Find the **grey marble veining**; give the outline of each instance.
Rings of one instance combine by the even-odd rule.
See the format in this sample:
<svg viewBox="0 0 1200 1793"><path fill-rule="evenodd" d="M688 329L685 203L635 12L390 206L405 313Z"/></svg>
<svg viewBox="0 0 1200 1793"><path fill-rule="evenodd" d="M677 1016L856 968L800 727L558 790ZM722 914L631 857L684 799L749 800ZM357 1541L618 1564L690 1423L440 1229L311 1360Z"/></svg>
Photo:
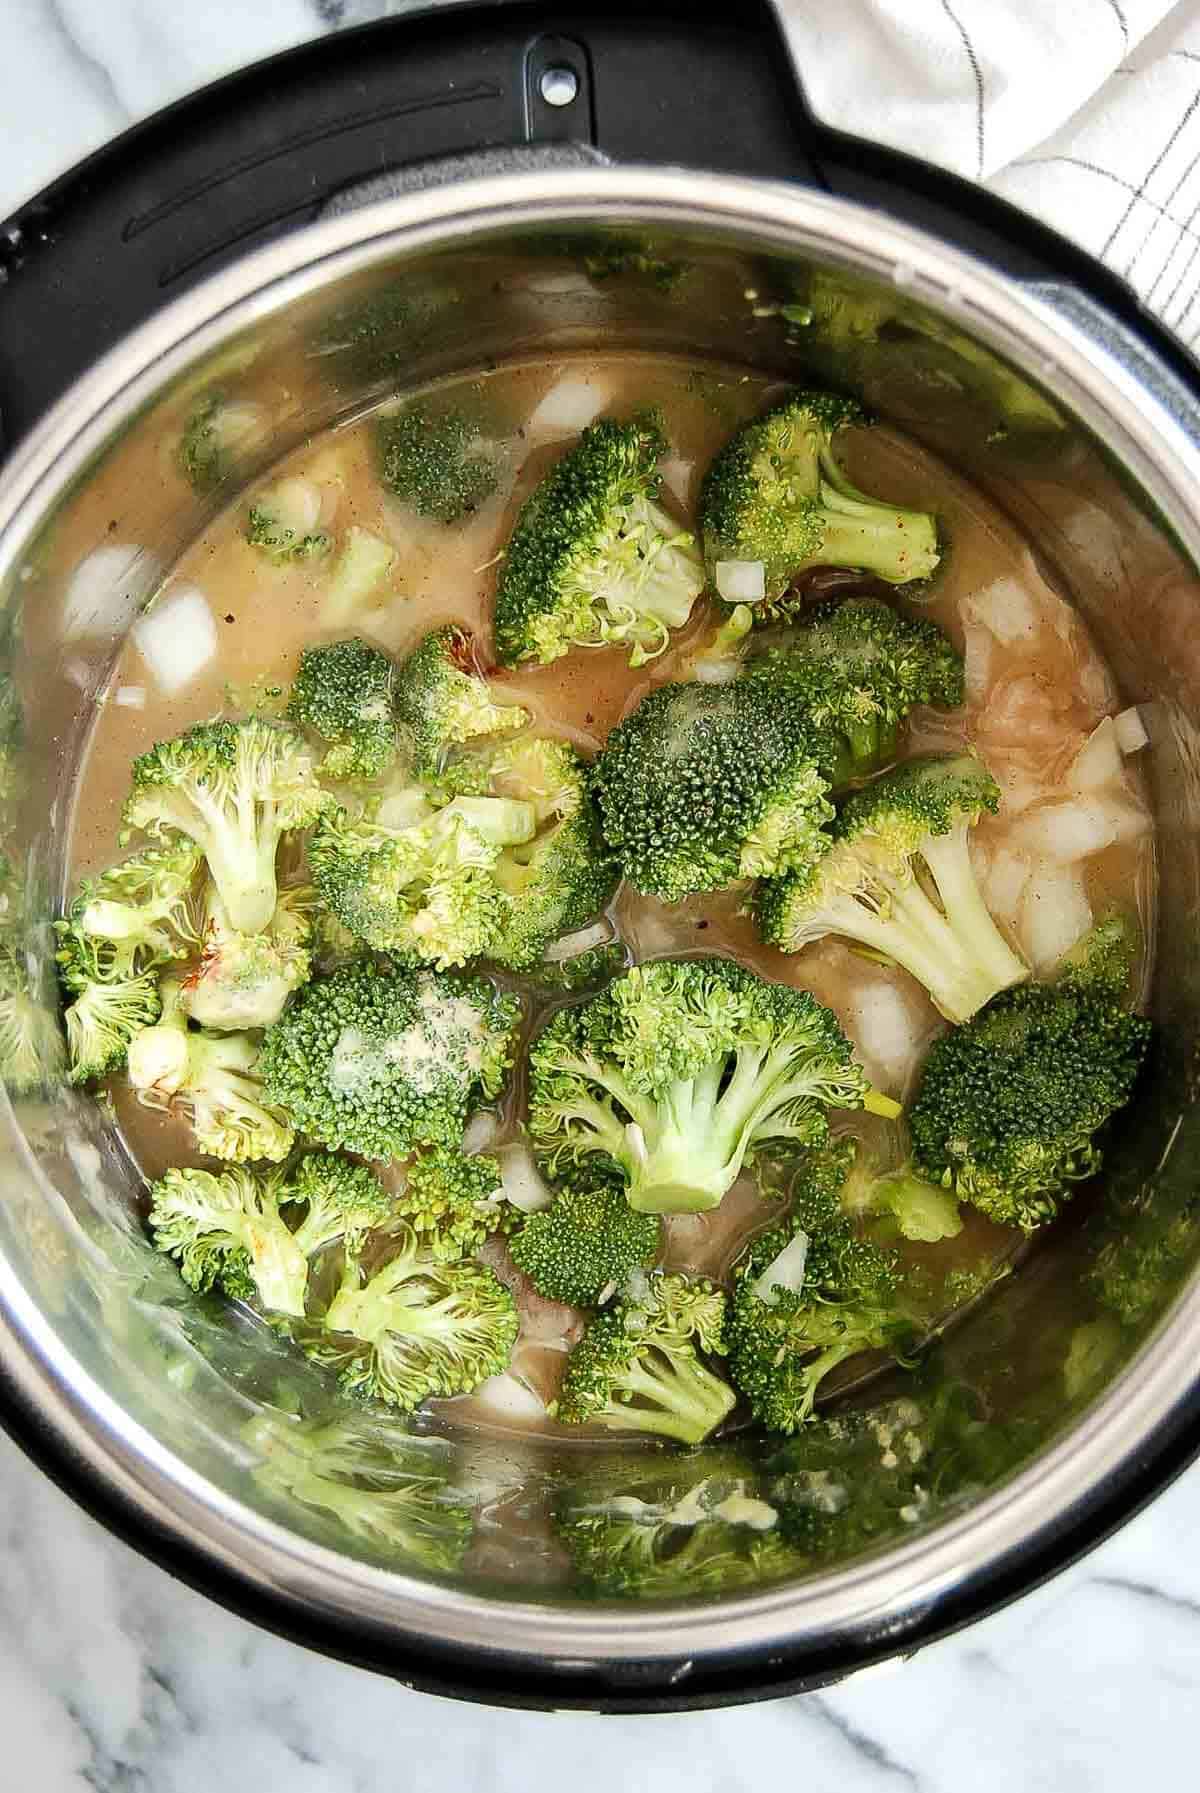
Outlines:
<svg viewBox="0 0 1200 1793"><path fill-rule="evenodd" d="M210 1793L214 1785L265 1793L392 1793L403 1787L513 1793L564 1783L575 1792L756 1793L785 1784L841 1793L963 1793L1123 1793L1141 1784L1172 1793L1195 1784L1195 1718L1200 1701L1200 1467L1086 1561L1008 1610L904 1664L870 1672L821 1695L712 1714L629 1720L492 1712L436 1701L279 1641L190 1592L107 1535L0 1438L0 1786L54 1793ZM0 163L0 215L101 141L158 105L234 67L322 31L409 9L399 0L6 0L0 90L6 153Z"/></svg>

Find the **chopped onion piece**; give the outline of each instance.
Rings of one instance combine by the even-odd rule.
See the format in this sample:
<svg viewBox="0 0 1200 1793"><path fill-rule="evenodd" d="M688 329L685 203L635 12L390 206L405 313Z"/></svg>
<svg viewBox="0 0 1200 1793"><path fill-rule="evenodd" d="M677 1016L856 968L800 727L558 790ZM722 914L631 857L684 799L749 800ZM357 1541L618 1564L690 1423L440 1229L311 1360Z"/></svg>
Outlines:
<svg viewBox="0 0 1200 1793"><path fill-rule="evenodd" d="M713 1514L727 1523L744 1526L753 1531L764 1532L773 1529L778 1519L777 1510L764 1500L738 1493L729 1495L712 1509Z"/></svg>
<svg viewBox="0 0 1200 1793"><path fill-rule="evenodd" d="M918 1055L928 1025L924 1018L919 1019L905 993L890 981L878 978L860 984L852 993L849 1020L855 1043L874 1083L889 1094L901 1090Z"/></svg>
<svg viewBox="0 0 1200 1793"><path fill-rule="evenodd" d="M169 696L183 689L207 667L217 654L217 630L210 608L202 592L196 586L184 584L171 590L135 624L132 633L134 642L162 692Z"/></svg>
<svg viewBox="0 0 1200 1793"><path fill-rule="evenodd" d="M803 1289L810 1237L801 1229L772 1261L756 1281L754 1287L755 1295L767 1306L774 1307L778 1301L779 1287L798 1295Z"/></svg>
<svg viewBox="0 0 1200 1793"><path fill-rule="evenodd" d="M1114 717L1113 723L1117 744L1122 755L1130 755L1139 751L1149 743L1149 736L1137 706L1131 706Z"/></svg>
<svg viewBox="0 0 1200 1793"><path fill-rule="evenodd" d="M1011 830L1011 840L1035 855L1044 857L1060 865L1065 865L1094 854L1113 844L1118 839L1118 827L1113 805L1094 798L1043 804L1028 812Z"/></svg>
<svg viewBox="0 0 1200 1793"><path fill-rule="evenodd" d="M1120 781L1122 768L1121 752L1115 722L1110 718L1105 718L1094 729L1072 763L1066 781L1075 789L1081 791L1095 790Z"/></svg>
<svg viewBox="0 0 1200 1793"><path fill-rule="evenodd" d="M504 1148L497 1154L501 1169L502 1198L525 1213L534 1213L548 1207L554 1198L553 1193L545 1183L527 1146L521 1143L514 1143Z"/></svg>
<svg viewBox="0 0 1200 1793"><path fill-rule="evenodd" d="M93 551L80 562L67 582L62 606L61 633L66 641L92 633L117 635L124 632L159 577L159 563L137 545L111 543Z"/></svg>
<svg viewBox="0 0 1200 1793"><path fill-rule="evenodd" d="M552 942L546 949L545 958L548 963L562 963L579 956L597 946L609 943L614 937L613 925L605 917Z"/></svg>
<svg viewBox="0 0 1200 1793"><path fill-rule="evenodd" d="M1027 857L1007 846L1000 846L991 856L985 876L985 885L987 905L992 914L1000 920L1015 924L1023 894L1031 872L1031 864Z"/></svg>
<svg viewBox="0 0 1200 1793"><path fill-rule="evenodd" d="M581 379L576 375L569 375L550 386L537 404L526 425L526 436L530 438L571 435L582 431L595 420L608 403L610 395L606 388Z"/></svg>
<svg viewBox="0 0 1200 1793"><path fill-rule="evenodd" d="M379 804L375 818L381 827L396 830L402 830L416 826L434 813L433 808L424 792L416 788L405 788L387 797Z"/></svg>
<svg viewBox="0 0 1200 1793"><path fill-rule="evenodd" d="M123 685L116 690L113 697L114 704L120 707L126 707L136 709L144 709L146 702L146 691L144 686L138 685Z"/></svg>
<svg viewBox="0 0 1200 1793"><path fill-rule="evenodd" d="M747 561L728 560L717 562L715 568L715 581L719 595L728 603L752 603L763 600L765 596L765 563L757 560Z"/></svg>
<svg viewBox="0 0 1200 1793"><path fill-rule="evenodd" d="M465 1155L473 1155L486 1151L496 1140L500 1131L500 1117L494 1110L482 1109L471 1116L464 1130L462 1141L462 1150Z"/></svg>
<svg viewBox="0 0 1200 1793"><path fill-rule="evenodd" d="M500 1416L519 1418L532 1418L544 1416L546 1409L544 1403L532 1390L505 1371L488 1379L474 1390L472 1398Z"/></svg>
<svg viewBox="0 0 1200 1793"><path fill-rule="evenodd" d="M1041 620L1038 610L1027 588L1014 579L1002 578L972 595L961 607L964 620L982 625L1002 644L1011 645L1019 641L1032 641Z"/></svg>
<svg viewBox="0 0 1200 1793"><path fill-rule="evenodd" d="M991 669L995 643L992 634L979 624L967 624L964 630L964 683L966 696L970 702L979 703L985 697L991 682Z"/></svg>
<svg viewBox="0 0 1200 1793"><path fill-rule="evenodd" d="M1022 943L1035 971L1040 974L1049 971L1092 925L1093 916L1079 868L1045 864L1034 871L1027 886L1021 908L1020 929Z"/></svg>

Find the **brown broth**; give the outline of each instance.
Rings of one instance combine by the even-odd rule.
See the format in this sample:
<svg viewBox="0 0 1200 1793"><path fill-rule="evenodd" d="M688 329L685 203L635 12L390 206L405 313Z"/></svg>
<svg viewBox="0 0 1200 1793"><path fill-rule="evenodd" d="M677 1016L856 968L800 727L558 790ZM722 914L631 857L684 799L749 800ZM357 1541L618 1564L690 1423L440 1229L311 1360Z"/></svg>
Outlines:
<svg viewBox="0 0 1200 1793"><path fill-rule="evenodd" d="M354 631L401 656L431 627L454 619L474 630L486 655L497 560L524 497L577 430L547 424L539 408L550 392L598 413L655 403L663 413L672 451L665 470L666 502L683 517L693 516L702 471L733 427L773 397L773 385L740 369L624 354L505 368L473 386L495 416L509 420L508 479L478 513L453 528L416 519L385 494L376 480L367 418L319 440L275 470L320 478L331 495L324 525L337 533L354 523L387 537L399 552L387 599L348 627L327 630L320 617L324 571L320 563L274 569L241 539L242 505L219 516L172 566L158 597L191 583L203 593L216 624L218 652L178 693L165 695L132 639L126 640L97 713L70 824L73 875L101 868L114 858L131 757L199 719L246 709L265 686L287 686L303 646ZM975 743L1006 791L1019 792L1022 807L1061 795L1066 768L1101 716L1118 708L1107 673L1078 617L1046 583L1019 534L977 491L896 432L883 428L847 432L845 459L854 483L888 501L935 510L949 550L922 611L964 645L964 604L1000 579L1016 582L1040 620L1030 639L992 647L987 669L961 713L913 717L904 751ZM919 988L901 971L882 968L831 939L790 958L762 945L742 911L744 891L727 892L667 907L623 887L612 906L613 920L637 960L677 952L710 951L732 955L767 977L809 990L834 1009L881 1086L904 1096L922 1051L944 1025ZM632 672L620 650L580 651L551 665L492 674L546 728L592 752L649 688L675 675L681 654L712 619L705 603L668 653L648 668ZM743 1179L718 1216L667 1223L665 1262L720 1276L760 1220L752 1187ZM1082 874L1094 914L1114 906L1152 915L1154 876L1152 836L1092 855ZM114 1094L118 1123L139 1171L148 1178L192 1157L185 1125L139 1106L117 1079ZM908 1015L913 1049L904 1064L876 1065L855 1021L863 1001L887 1001L889 989ZM947 1247L913 1249L917 1259L936 1250L943 1268L1007 1262L1020 1240L966 1209L964 1232ZM523 1342L525 1379L546 1399L555 1393L565 1339L547 1345L545 1302L537 1314L518 1288L531 1333ZM982 863L1020 827L1015 798L976 831ZM452 1404L455 1419L517 1429L468 1398ZM1145 804L1132 761L1122 781L1130 804ZM146 474L170 484L180 476L165 454ZM1019 940L1018 915L997 916ZM102 492L95 502L112 507L118 495Z"/></svg>

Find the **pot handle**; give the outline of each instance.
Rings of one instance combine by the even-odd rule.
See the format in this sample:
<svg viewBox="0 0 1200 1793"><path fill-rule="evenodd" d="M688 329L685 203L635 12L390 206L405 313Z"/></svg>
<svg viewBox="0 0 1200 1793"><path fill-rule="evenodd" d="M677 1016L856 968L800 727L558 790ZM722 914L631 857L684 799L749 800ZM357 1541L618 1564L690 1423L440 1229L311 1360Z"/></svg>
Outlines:
<svg viewBox="0 0 1200 1793"><path fill-rule="evenodd" d="M11 445L92 362L160 307L235 259L312 220L382 171L413 170L402 185L444 178L463 154L538 149L610 160L676 164L810 181L815 176L805 148L809 125L769 0L743 0L735 15L711 20L690 0L617 0L566 11L514 2L441 7L322 38L208 87L146 120L62 177L0 226L0 449Z"/></svg>

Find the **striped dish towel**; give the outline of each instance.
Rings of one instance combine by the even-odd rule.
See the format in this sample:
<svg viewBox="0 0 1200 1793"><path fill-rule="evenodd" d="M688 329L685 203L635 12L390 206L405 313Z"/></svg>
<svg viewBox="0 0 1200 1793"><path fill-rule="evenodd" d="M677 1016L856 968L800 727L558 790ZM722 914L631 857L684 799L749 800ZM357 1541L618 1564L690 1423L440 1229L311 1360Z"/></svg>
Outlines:
<svg viewBox="0 0 1200 1793"><path fill-rule="evenodd" d="M830 125L906 150L976 180L1043 219L1108 263L1189 346L1200 347L1200 0L921 0L840 0L835 10L803 0L777 0L798 72L815 113Z"/></svg>

